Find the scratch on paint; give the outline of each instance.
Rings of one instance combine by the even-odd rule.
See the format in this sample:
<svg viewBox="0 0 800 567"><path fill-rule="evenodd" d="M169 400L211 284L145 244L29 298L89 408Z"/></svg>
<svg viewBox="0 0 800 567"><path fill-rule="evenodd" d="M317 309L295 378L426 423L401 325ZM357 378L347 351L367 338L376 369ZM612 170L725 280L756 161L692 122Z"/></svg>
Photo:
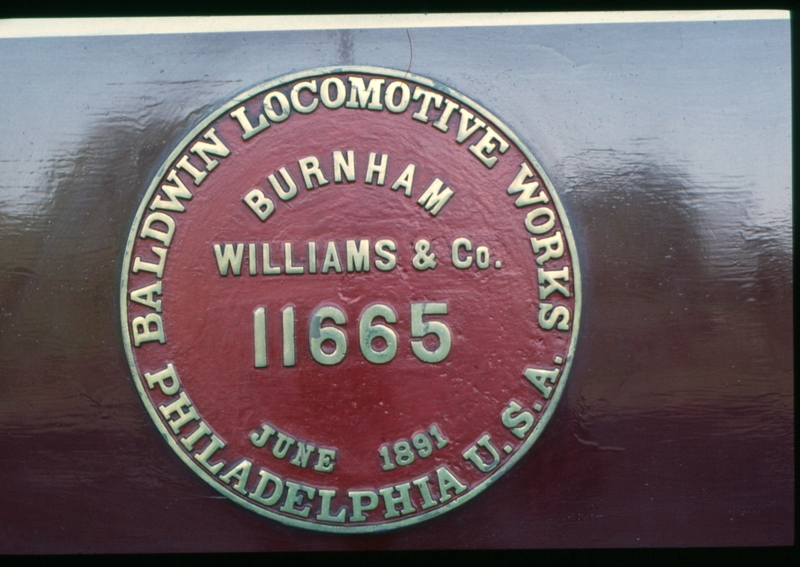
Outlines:
<svg viewBox="0 0 800 567"><path fill-rule="evenodd" d="M585 445L595 447L599 450L621 451L625 451L625 448L620 447L606 446L600 446L595 442L582 439L576 434L573 434L577 441Z"/></svg>
<svg viewBox="0 0 800 567"><path fill-rule="evenodd" d="M406 29L409 44L410 54L409 64L405 75L404 79L407 78L409 72L413 61L413 49L408 29Z"/></svg>

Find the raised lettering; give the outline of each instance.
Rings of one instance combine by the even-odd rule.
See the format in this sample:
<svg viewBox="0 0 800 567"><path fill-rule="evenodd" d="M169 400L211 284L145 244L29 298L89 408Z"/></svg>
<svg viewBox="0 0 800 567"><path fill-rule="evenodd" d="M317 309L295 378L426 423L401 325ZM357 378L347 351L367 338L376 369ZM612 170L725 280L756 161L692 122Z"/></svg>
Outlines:
<svg viewBox="0 0 800 567"><path fill-rule="evenodd" d="M232 244L224 244L224 249L220 247L220 244L214 244L213 246L219 271L221 276L227 276L229 270L236 276L240 275L242 261L243 257L244 247L243 243L237 243L235 249Z"/></svg>
<svg viewBox="0 0 800 567"><path fill-rule="evenodd" d="M372 110L382 110L383 107L380 101L380 90L386 79L380 79L374 78L369 80L369 85L365 86L364 78L350 76L348 78L351 84L350 97L346 104L346 108L366 108Z"/></svg>
<svg viewBox="0 0 800 567"><path fill-rule="evenodd" d="M310 190L315 187L311 177L316 178L317 186L323 186L329 183L327 179L323 176L318 158L312 156L300 159L298 163L302 173L306 188Z"/></svg>
<svg viewBox="0 0 800 567"><path fill-rule="evenodd" d="M488 168L492 168L499 158L490 155L496 148L502 154L508 150L509 144L503 139L491 127L487 127L486 133L478 142L469 147L469 151L473 153ZM499 146L495 142L499 142Z"/></svg>
<svg viewBox="0 0 800 567"><path fill-rule="evenodd" d="M154 298L154 294L161 294L162 290L162 281L157 282L132 291L129 298L133 301L151 308L158 312L161 312L161 305L162 303L160 299L156 300Z"/></svg>
<svg viewBox="0 0 800 567"><path fill-rule="evenodd" d="M569 331L570 312L568 308L564 306L558 306L554 308L553 304L542 302L539 307L538 321L541 328L548 330L555 328L562 331Z"/></svg>
<svg viewBox="0 0 800 567"><path fill-rule="evenodd" d="M545 299L556 290L566 297L570 297L570 293L565 286L556 280L561 280L567 282L570 280L569 271L569 266L565 266L559 270L545 270L541 268L536 269L538 273L539 293L540 301Z"/></svg>
<svg viewBox="0 0 800 567"><path fill-rule="evenodd" d="M549 399L552 393L552 387L549 383L554 383L559 372L558 368L552 370L536 369L531 367L527 367L523 375L541 392L545 399Z"/></svg>
<svg viewBox="0 0 800 567"><path fill-rule="evenodd" d="M186 187L178 175L176 170L172 169L168 175L167 180L175 184L173 185L165 183L161 185L161 189L169 200L165 200L159 195L155 196L150 207L151 210L168 210L178 212L184 212L185 207L178 199L188 200L192 198L192 194Z"/></svg>
<svg viewBox="0 0 800 567"><path fill-rule="evenodd" d="M163 325L161 316L155 313L144 316L135 317L131 323L134 342L134 345L138 347L142 343L146 342L157 341L162 344L166 342L163 330Z"/></svg>
<svg viewBox="0 0 800 567"><path fill-rule="evenodd" d="M435 217L455 192L447 186L442 189L444 184L439 178L435 178L420 197L418 203L431 213Z"/></svg>
<svg viewBox="0 0 800 567"><path fill-rule="evenodd" d="M538 194L534 196L533 192L539 188L539 183L535 181L531 183L526 183L525 180L533 176L533 172L526 162L522 162L519 172L506 191L510 195L521 193L516 199L515 206L519 208L535 204L545 204L549 202L549 198L544 190L540 190Z"/></svg>
<svg viewBox="0 0 800 567"><path fill-rule="evenodd" d="M259 113L259 126L253 127L246 115L246 110L244 106L242 106L230 113L231 118L236 118L242 128L243 132L242 139L247 140L270 126L264 114Z"/></svg>
<svg viewBox="0 0 800 567"><path fill-rule="evenodd" d="M206 165L207 173L216 168L218 161L208 157L208 153L220 157L227 157L230 153L230 151L219 138L216 133L214 128L210 128L203 136L207 140L211 140L213 143L198 141L191 147L190 152L194 153L202 159Z"/></svg>

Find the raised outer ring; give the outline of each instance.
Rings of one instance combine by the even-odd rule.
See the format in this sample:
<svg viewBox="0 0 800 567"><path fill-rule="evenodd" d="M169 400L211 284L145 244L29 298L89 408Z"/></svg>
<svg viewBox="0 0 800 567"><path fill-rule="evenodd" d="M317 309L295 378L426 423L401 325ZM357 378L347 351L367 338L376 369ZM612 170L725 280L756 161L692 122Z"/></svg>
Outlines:
<svg viewBox="0 0 800 567"><path fill-rule="evenodd" d="M141 201L127 239L120 282L120 308L123 343L134 382L147 410L162 436L173 450L197 475L219 492L249 510L291 526L331 533L375 533L419 523L440 515L474 498L505 473L528 452L546 426L562 395L572 363L579 330L582 299L579 262L571 227L560 200L549 179L535 158L517 136L491 113L471 99L438 82L410 73L381 67L363 66L328 66L285 75L258 85L237 96L204 119L181 140L159 169ZM545 411L524 443L507 461L481 483L442 507L408 518L379 524L350 526L337 526L293 519L254 505L245 498L225 489L212 477L187 455L167 430L149 399L135 363L129 334L127 309L128 279L132 251L138 229L148 204L169 166L183 151L189 143L212 123L228 111L259 93L305 77L335 73L354 73L377 74L412 81L437 90L481 112L516 145L533 166L544 182L555 206L564 229L571 258L573 271L574 309L571 340L561 376Z"/></svg>

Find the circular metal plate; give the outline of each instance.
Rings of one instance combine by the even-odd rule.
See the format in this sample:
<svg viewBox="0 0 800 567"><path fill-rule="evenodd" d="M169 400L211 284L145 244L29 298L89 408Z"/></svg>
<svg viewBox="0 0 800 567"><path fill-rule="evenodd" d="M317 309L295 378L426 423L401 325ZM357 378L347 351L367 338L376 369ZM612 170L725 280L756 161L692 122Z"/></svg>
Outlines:
<svg viewBox="0 0 800 567"><path fill-rule="evenodd" d="M121 282L121 313L124 342L134 380L147 410L172 449L208 484L244 507L290 525L332 532L366 532L390 529L434 517L474 497L518 461L540 435L563 391L576 341L580 308L579 270L572 234L558 197L537 162L508 128L470 99L428 79L382 68L322 68L276 79L240 95L200 123L169 156L143 198L128 239Z"/></svg>

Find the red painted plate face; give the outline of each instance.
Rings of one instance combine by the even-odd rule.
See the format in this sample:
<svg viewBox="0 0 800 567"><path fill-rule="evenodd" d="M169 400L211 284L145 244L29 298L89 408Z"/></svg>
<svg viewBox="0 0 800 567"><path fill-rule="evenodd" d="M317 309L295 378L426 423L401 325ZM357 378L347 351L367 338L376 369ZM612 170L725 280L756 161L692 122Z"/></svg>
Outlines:
<svg viewBox="0 0 800 567"><path fill-rule="evenodd" d="M504 125L469 99L427 79L385 69L359 67L316 70L284 77L244 93L205 120L176 148L147 191L132 227L124 263L121 294L123 334L134 379L150 416L181 459L214 488L249 509L291 525L327 531L378 531L417 522L444 512L478 494L523 455L543 429L564 387L577 334L580 305L579 273L571 232L557 196L533 157Z"/></svg>

